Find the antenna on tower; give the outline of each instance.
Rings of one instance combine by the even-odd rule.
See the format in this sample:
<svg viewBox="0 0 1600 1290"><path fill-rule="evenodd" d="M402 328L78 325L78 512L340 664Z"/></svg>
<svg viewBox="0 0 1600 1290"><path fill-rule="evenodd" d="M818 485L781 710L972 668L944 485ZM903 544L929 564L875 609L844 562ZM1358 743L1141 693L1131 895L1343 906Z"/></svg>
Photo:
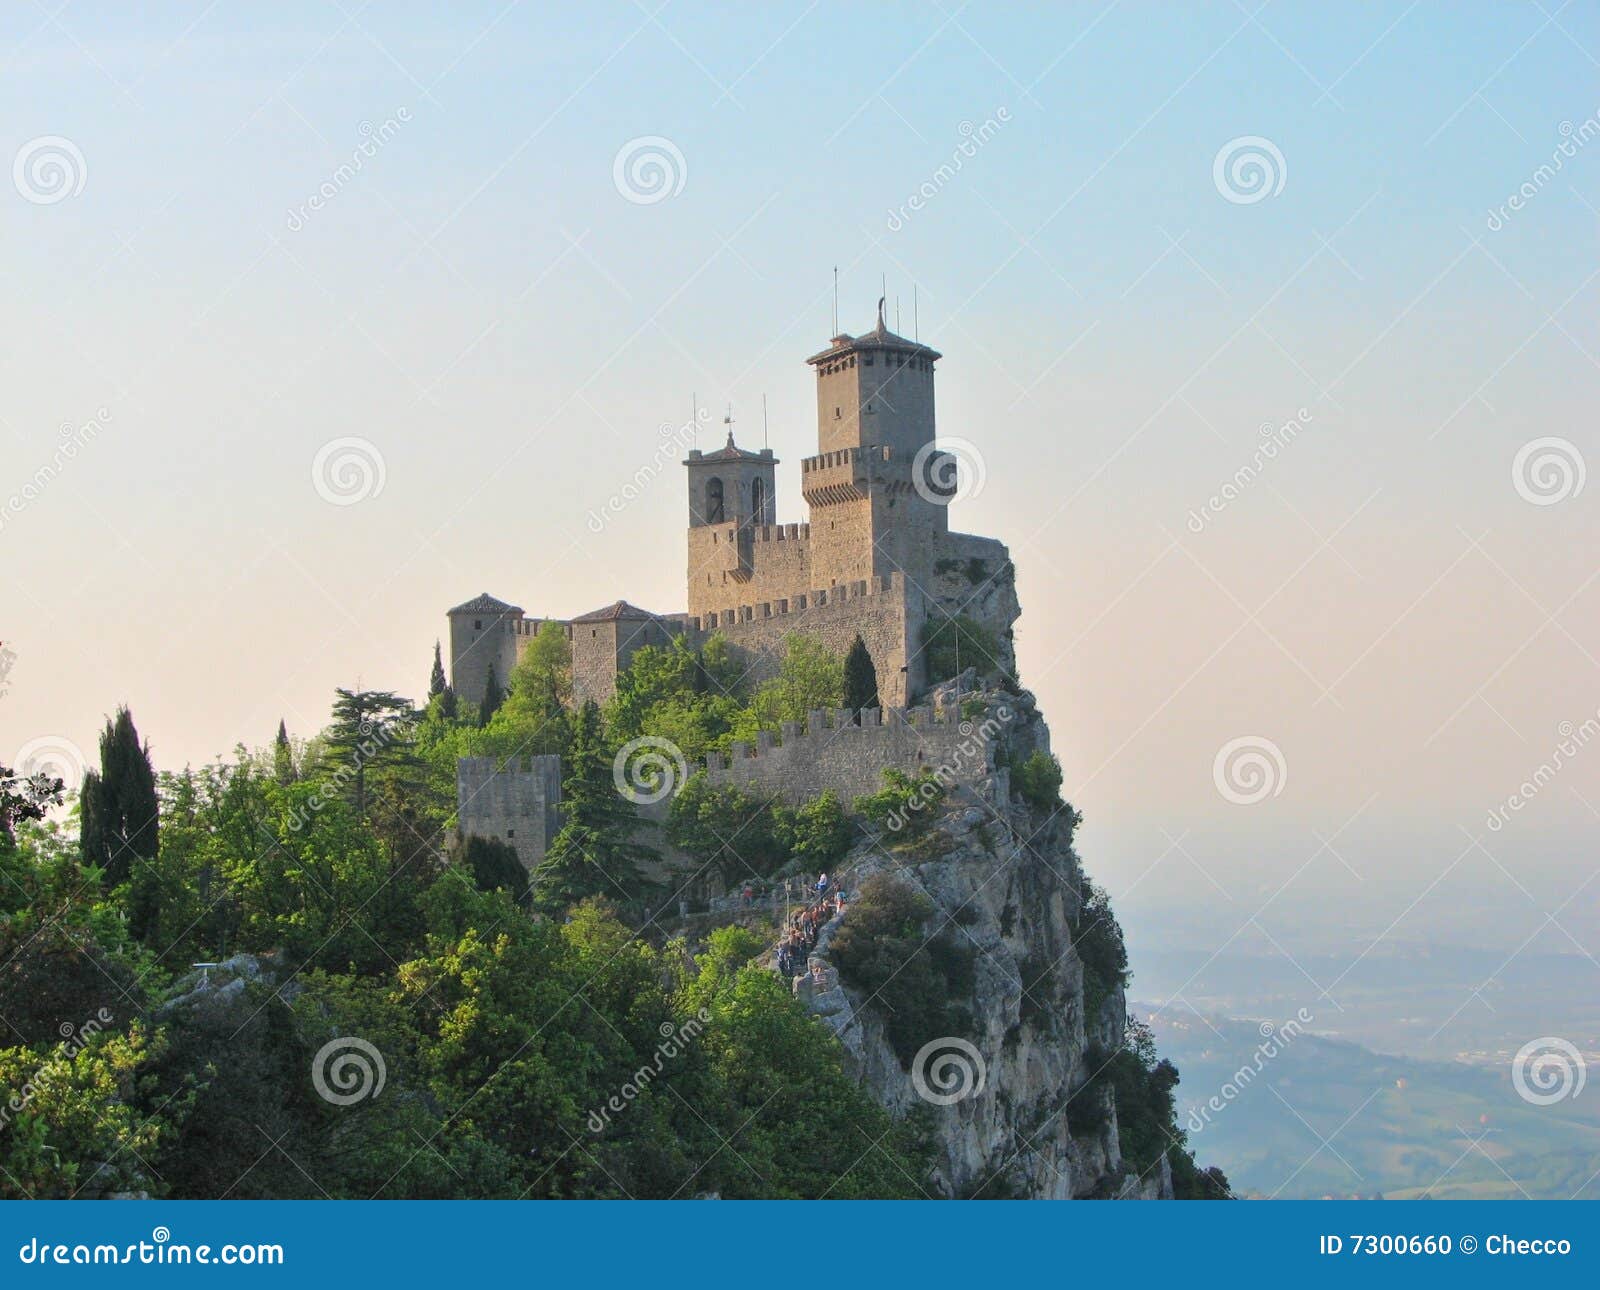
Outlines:
<svg viewBox="0 0 1600 1290"><path fill-rule="evenodd" d="M769 447L768 423L767 396L764 392L762 397L763 419L763 448Z"/></svg>
<svg viewBox="0 0 1600 1290"><path fill-rule="evenodd" d="M896 303L896 331L899 332L901 327L900 306L900 302L897 294Z"/></svg>
<svg viewBox="0 0 1600 1290"><path fill-rule="evenodd" d="M698 397L696 392L691 392L692 403L690 427L691 433L691 446L695 445L697 438L699 416Z"/></svg>
<svg viewBox="0 0 1600 1290"><path fill-rule="evenodd" d="M920 334L917 287L914 281L913 289L914 340L920 342Z"/></svg>
<svg viewBox="0 0 1600 1290"><path fill-rule="evenodd" d="M727 440L729 447L733 446L734 440L734 430L733 432L734 419L731 412L731 402L728 402L727 409L723 422L727 428Z"/></svg>
<svg viewBox="0 0 1600 1290"><path fill-rule="evenodd" d="M834 265L833 272L833 298L832 331L833 336L839 335L838 298L838 268Z"/></svg>

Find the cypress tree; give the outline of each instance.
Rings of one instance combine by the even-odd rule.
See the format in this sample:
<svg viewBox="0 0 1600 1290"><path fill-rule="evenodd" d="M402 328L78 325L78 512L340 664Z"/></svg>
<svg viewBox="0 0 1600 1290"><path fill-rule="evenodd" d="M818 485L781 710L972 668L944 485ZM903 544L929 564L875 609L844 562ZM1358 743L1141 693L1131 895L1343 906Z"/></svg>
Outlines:
<svg viewBox="0 0 1600 1290"><path fill-rule="evenodd" d="M288 786L298 778L291 747L284 720L281 718L274 744L274 767L275 777L280 785Z"/></svg>
<svg viewBox="0 0 1600 1290"><path fill-rule="evenodd" d="M500 685L494 665L491 661L486 675L484 695L479 708L479 727L487 726L495 713L505 700L505 692Z"/></svg>
<svg viewBox="0 0 1600 1290"><path fill-rule="evenodd" d="M455 720L458 715L458 706L456 693L453 687L447 684L440 697L439 710L440 715L449 720Z"/></svg>
<svg viewBox="0 0 1600 1290"><path fill-rule="evenodd" d="M100 735L100 769L86 774L80 801L80 844L84 862L102 869L104 884L111 889L134 878L138 890L130 908L131 931L141 938L153 930L159 913L159 901L150 866L159 852L159 802L147 745L141 743L128 708L122 707Z"/></svg>
<svg viewBox="0 0 1600 1290"><path fill-rule="evenodd" d="M878 682L874 663L862 637L857 634L844 660L844 706L854 711L866 708L879 707Z"/></svg>
<svg viewBox="0 0 1600 1290"><path fill-rule="evenodd" d="M430 700L443 694L447 688L447 682L442 662L441 644L436 638L435 649L428 692Z"/></svg>

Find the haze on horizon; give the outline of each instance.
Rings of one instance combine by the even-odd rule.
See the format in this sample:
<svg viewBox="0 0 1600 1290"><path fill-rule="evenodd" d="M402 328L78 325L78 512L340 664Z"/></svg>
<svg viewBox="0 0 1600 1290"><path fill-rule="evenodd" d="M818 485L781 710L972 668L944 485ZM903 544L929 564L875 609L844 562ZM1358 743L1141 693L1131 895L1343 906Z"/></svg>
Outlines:
<svg viewBox="0 0 1600 1290"><path fill-rule="evenodd" d="M360 683L419 695L447 607L485 589L539 614L569 616L622 597L663 613L683 608L683 480L667 442L698 402L712 447L730 405L741 443L769 440L780 459L779 520L804 520L797 465L815 440L810 354L831 334L835 266L841 329L866 329L884 289L892 323L939 348L939 426L981 451L984 483L951 523L1008 542L1018 564L1020 672L1050 718L1086 861L1144 944L1179 926L1287 945L1319 925L1570 953L1599 973L1600 746L1585 745L1496 830L1486 822L1600 707L1600 482L1593 412L1600 383L1596 271L1600 16L1579 6L1381 4L1330 16L1311 4L1169 10L1114 2L1027 13L822 5L716 12L591 5L581 23L493 3L433 13L286 3L269 14L195 2L137 19L110 3L0 14L11 183L0 195L10 253L4 268L0 638L16 657L0 686L0 757L47 739L90 751L104 715L128 702L164 770L323 725L334 686ZM382 477L356 505L331 504L313 482L319 451L350 436L374 445ZM1267 739L1283 756L1263 801L1228 801L1213 769L1224 746ZM69 141L67 195L30 187L24 157L40 139ZM1266 160L1265 194L1225 165L1241 149ZM1534 477L1526 447L1555 438L1557 475ZM664 194L626 164L642 150L664 162ZM613 512L607 504L659 456L661 473ZM1259 468L1223 507L1207 504L1248 463ZM48 462L60 468L21 505L8 505Z"/></svg>

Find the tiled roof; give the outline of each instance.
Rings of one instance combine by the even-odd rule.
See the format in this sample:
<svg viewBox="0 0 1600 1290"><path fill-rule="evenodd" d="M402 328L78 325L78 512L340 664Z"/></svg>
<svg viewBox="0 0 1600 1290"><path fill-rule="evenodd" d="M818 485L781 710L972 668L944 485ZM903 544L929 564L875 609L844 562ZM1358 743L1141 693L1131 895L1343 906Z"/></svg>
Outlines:
<svg viewBox="0 0 1600 1290"><path fill-rule="evenodd" d="M499 600L484 591L476 597L450 610L449 614L484 614L523 613L522 609Z"/></svg>
<svg viewBox="0 0 1600 1290"><path fill-rule="evenodd" d="M622 599L608 606L576 617L571 622L578 623L630 620L645 620L658 619L659 615L646 611Z"/></svg>

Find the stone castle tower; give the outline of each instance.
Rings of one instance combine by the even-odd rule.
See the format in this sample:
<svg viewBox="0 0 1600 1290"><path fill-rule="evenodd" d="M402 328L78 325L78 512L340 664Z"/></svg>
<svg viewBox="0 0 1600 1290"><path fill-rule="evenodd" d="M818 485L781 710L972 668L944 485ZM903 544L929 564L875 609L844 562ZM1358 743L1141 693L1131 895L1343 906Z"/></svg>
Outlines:
<svg viewBox="0 0 1600 1290"><path fill-rule="evenodd" d="M905 706L941 677L927 677L924 646L928 629L959 613L984 625L1002 644L992 670L1012 672L1011 627L1018 614L1009 554L999 541L949 531L952 461L942 449L936 432L934 375L940 352L888 330L880 300L876 327L860 336L840 334L809 360L817 379L817 453L801 461L801 487L810 522L778 522L777 459L771 450L740 449L730 432L723 448L690 451L684 463L688 495L686 613L657 614L622 601L573 619L529 619L522 609L484 593L449 611L453 685L464 702L479 702L491 672L502 687L521 653L547 620L556 622L572 645L575 697L604 701L614 692L616 676L639 647L683 637L692 645L722 633L757 681L776 670L790 635L811 634L842 655L859 633L873 656L884 706Z"/></svg>

